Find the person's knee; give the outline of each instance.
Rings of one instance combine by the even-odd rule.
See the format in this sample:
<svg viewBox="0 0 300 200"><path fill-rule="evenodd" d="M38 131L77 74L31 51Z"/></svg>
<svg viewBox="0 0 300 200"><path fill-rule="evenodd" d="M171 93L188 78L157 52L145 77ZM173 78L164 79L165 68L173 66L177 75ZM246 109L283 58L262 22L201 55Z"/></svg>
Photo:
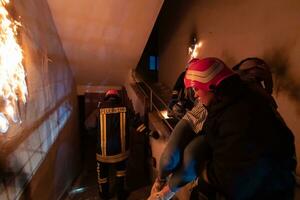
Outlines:
<svg viewBox="0 0 300 200"><path fill-rule="evenodd" d="M172 191L176 191L181 187L194 180L197 178L196 173L196 171L187 169L185 168L181 168L181 169L176 171L170 178L168 184Z"/></svg>
<svg viewBox="0 0 300 200"><path fill-rule="evenodd" d="M188 145L185 149L183 155L183 164L186 166L188 166L193 163L194 164L196 164L197 160L197 152L196 152L194 147L190 145Z"/></svg>
<svg viewBox="0 0 300 200"><path fill-rule="evenodd" d="M193 180L197 178L198 175L195 161L189 161L191 162L187 163L186 164L183 169L182 169L180 174L181 174L182 179L187 182L193 181Z"/></svg>
<svg viewBox="0 0 300 200"><path fill-rule="evenodd" d="M160 161L160 165L163 166L168 169L172 169L176 167L180 160L180 154L179 150L174 150L171 152L164 152L161 156Z"/></svg>
<svg viewBox="0 0 300 200"><path fill-rule="evenodd" d="M201 171L201 167L199 166L202 166L200 159L199 161L197 157L197 152L196 152L194 147L192 146L187 146L185 150L184 149L183 161L181 169L180 168L179 172L181 175L182 179L186 179L184 180L189 181L193 180L199 175L198 172Z"/></svg>
<svg viewBox="0 0 300 200"><path fill-rule="evenodd" d="M195 134L191 128L190 124L185 120L183 119L179 121L172 132L172 134L170 138L169 142L173 143L176 146L185 146L193 137L194 139Z"/></svg>
<svg viewBox="0 0 300 200"><path fill-rule="evenodd" d="M187 168L188 167L192 164L194 167L198 169L198 168L203 169L204 166L207 161L208 157L209 157L210 153L207 147L203 141L202 137L196 137L189 145L188 144L184 150L183 155L183 166L184 164Z"/></svg>

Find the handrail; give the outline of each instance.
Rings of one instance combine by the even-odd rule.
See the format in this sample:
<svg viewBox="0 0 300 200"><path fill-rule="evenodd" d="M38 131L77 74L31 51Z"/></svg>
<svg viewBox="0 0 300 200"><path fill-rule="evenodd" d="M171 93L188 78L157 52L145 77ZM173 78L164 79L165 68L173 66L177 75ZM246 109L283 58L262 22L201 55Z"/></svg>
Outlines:
<svg viewBox="0 0 300 200"><path fill-rule="evenodd" d="M133 68L132 73L132 77L135 82L135 83L139 83L140 82L144 84L147 88L148 89L150 94L148 95L146 91L138 84L136 84L140 90L148 99L149 97L150 105L150 111L154 110L152 109L154 108L159 116L165 123L170 129L172 132L173 128L170 124L163 116L160 111L161 111L153 102L153 96L160 102L165 109L165 110L169 111L170 110L166 103L159 97L145 81L139 76L138 75L137 73Z"/></svg>

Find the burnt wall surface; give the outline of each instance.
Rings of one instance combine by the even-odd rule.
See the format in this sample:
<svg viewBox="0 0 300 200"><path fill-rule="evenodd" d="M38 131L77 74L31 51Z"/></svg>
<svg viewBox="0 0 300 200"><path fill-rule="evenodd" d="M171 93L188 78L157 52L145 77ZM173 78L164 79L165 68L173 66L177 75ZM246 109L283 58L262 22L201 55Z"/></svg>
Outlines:
<svg viewBox="0 0 300 200"><path fill-rule="evenodd" d="M24 56L24 66L26 73L26 79L28 90L28 96L27 103L19 107L22 124L11 124L7 133L0 136L0 199L40 199L47 200L58 199L75 178L79 171L80 165L80 156L77 108L77 102L74 79L60 41L46 0L13 0L11 7L15 16L21 16L17 19L22 23L19 33L20 44L23 50Z"/></svg>
<svg viewBox="0 0 300 200"><path fill-rule="evenodd" d="M246 0L242 1L234 0L227 0L223 1L215 0L210 1L194 0L187 2L183 0L173 1L167 0L164 4L159 17L158 23L159 75L159 81L163 83L171 88L175 82L177 77L185 68L186 64L189 59L188 52L188 48L191 44L192 37L196 37L198 41L202 41L203 45L199 52L199 58L211 56L218 57L225 61L229 66L233 66L246 57L259 57L264 59L270 66L272 71L275 84L275 89L273 94L279 106L279 111L295 135L295 141L297 148L298 161L300 158L300 66L299 68L300 59L299 55L300 51L300 2L296 0L278 0L274 1L270 0L261 1L257 0ZM300 174L300 167L298 166L297 173Z"/></svg>

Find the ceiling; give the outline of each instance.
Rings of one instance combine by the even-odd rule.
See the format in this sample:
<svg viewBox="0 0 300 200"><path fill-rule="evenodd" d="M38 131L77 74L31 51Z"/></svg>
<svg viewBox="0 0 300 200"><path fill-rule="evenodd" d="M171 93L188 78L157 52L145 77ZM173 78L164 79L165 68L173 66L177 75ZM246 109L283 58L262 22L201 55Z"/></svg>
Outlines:
<svg viewBox="0 0 300 200"><path fill-rule="evenodd" d="M130 69L135 68L140 58L147 41L164 0L47 0L53 16L54 21L75 78L77 85L122 85L128 76Z"/></svg>

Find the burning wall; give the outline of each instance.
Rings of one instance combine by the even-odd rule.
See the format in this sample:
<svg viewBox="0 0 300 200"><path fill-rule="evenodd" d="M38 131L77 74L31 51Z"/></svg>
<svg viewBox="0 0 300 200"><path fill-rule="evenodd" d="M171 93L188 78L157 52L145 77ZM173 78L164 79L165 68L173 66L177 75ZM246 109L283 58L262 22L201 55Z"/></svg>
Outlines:
<svg viewBox="0 0 300 200"><path fill-rule="evenodd" d="M11 24L5 19L6 13L0 6L0 22L2 26L0 32L0 102L1 106L0 110L9 123L9 129L5 132L0 133L0 199L18 199L22 196L25 199L58 199L76 176L80 167L78 155L80 151L79 146L79 138L77 124L77 109L75 83L59 38L46 0L13 0L11 4L4 6L8 8L7 18L13 21L11 14L22 23L22 27ZM7 0L0 0L1 5L10 2ZM19 115L11 115L11 110ZM63 163L68 159L69 166ZM7 110L6 105L14 107ZM18 38L12 35L18 33ZM74 167L69 169L70 164ZM16 31L18 26L20 30Z"/></svg>
<svg viewBox="0 0 300 200"><path fill-rule="evenodd" d="M27 90L27 86L25 78L25 71L23 65L23 53L21 48L18 42L17 34L20 23L18 22L10 16L8 10L9 0L1 0L0 3L0 110L0 133L6 133L9 127L10 123L16 123L21 122L19 108L19 104L26 103Z"/></svg>

